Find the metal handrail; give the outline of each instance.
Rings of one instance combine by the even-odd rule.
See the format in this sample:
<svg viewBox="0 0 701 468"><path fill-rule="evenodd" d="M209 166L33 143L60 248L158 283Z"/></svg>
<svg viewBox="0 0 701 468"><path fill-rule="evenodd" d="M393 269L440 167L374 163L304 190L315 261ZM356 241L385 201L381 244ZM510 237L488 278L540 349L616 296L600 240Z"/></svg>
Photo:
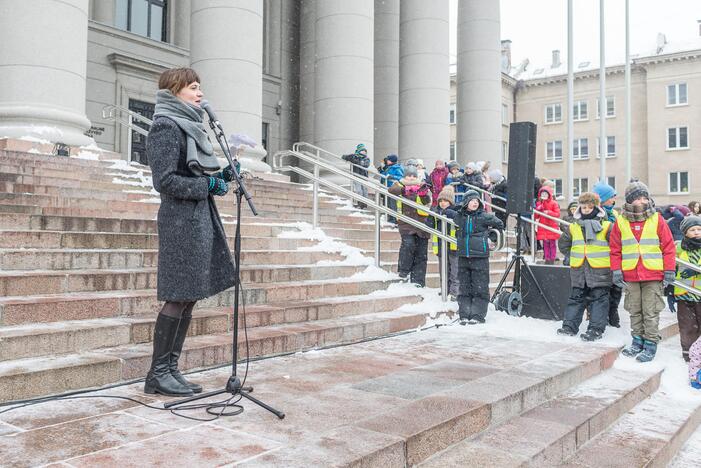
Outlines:
<svg viewBox="0 0 701 468"><path fill-rule="evenodd" d="M109 105L102 108L102 118L106 120L112 120L119 123L144 136L148 136L148 130L141 128L133 123L134 120L140 121L146 124L150 127L154 121L125 107L117 105ZM122 116L126 113L126 117Z"/></svg>
<svg viewBox="0 0 701 468"><path fill-rule="evenodd" d="M429 212L428 216L432 216L442 221L440 231L430 227L423 223L387 207L380 202L380 196L397 200L418 210L424 210L428 208L407 198L389 193L388 189L372 180L355 174L351 171L344 170L321 158L321 154L327 154L339 160L338 156L320 148L316 149L314 154L304 151L295 151L294 147L299 149L302 144L294 144L293 150L276 153L273 158L273 167L278 170L285 171L290 171L312 180L314 193L313 212L313 226L318 227L318 217L319 183L345 196L363 203L375 211L375 265L380 267L380 246L381 238L380 219L381 213L394 216L398 219L420 230L440 239L442 252L447 252L447 244L457 244L457 240L448 235L448 225L457 226L451 219L434 212ZM353 182L358 183L374 191L374 199L360 195L334 182L321 177L319 173L320 169L324 170ZM447 261L441 261L441 293L443 300L447 301ZM286 164L286 157L293 157L313 165L313 173L296 166ZM497 251L505 245L503 234L499 230L493 229L489 231L496 233L497 239Z"/></svg>

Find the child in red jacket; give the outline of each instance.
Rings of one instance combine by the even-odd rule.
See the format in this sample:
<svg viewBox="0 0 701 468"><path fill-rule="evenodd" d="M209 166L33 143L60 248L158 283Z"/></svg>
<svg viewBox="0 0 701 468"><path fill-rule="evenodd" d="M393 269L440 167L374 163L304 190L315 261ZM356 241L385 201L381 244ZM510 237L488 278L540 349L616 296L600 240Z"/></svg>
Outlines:
<svg viewBox="0 0 701 468"><path fill-rule="evenodd" d="M676 255L676 247L670 229L660 214L655 211L654 203L650 198L648 187L640 181L630 183L625 192L625 202L621 214L613 228L610 238L612 280L614 285L625 289L624 308L630 313L631 331L633 338L632 345L623 350L624 355L630 357L637 356L638 362L647 362L654 359L660 337L658 330L660 312L664 309L663 288L675 281Z"/></svg>
<svg viewBox="0 0 701 468"><path fill-rule="evenodd" d="M560 234L547 229L541 226L537 226L536 238L543 241L544 255L545 263L550 265L554 264L557 253L557 244ZM553 217L560 218L560 208L558 204L554 199L552 188L546 185L538 190L538 198L536 202L536 210ZM559 229L558 222L537 214L535 214L535 221L541 224L555 229Z"/></svg>

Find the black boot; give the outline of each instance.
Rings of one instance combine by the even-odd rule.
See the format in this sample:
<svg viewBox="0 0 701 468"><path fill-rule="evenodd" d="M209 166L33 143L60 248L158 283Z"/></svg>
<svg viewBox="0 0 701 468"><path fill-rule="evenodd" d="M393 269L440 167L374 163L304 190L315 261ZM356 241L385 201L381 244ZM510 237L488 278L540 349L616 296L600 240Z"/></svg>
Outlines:
<svg viewBox="0 0 701 468"><path fill-rule="evenodd" d="M175 336L173 348L170 354L170 373L178 382L192 390L195 393L201 393L203 389L201 385L187 381L178 369L178 362L192 317L191 315L184 315L181 320L180 325Z"/></svg>
<svg viewBox="0 0 701 468"><path fill-rule="evenodd" d="M169 396L191 396L194 394L192 390L179 382L171 375L170 368L170 354L173 349L175 338L180 320L163 314L159 314L156 321L154 331L152 364L145 381L144 392L148 394L153 394L157 393Z"/></svg>

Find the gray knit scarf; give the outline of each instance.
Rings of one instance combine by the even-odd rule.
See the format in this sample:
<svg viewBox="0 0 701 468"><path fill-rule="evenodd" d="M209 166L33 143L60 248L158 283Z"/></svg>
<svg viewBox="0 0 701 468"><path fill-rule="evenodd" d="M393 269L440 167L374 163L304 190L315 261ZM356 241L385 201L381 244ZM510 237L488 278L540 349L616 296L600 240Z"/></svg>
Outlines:
<svg viewBox="0 0 701 468"><path fill-rule="evenodd" d="M643 205L633 205L628 203L624 203L622 211L622 215L630 222L635 222L644 221L651 217L656 213L654 205L651 201L650 203Z"/></svg>
<svg viewBox="0 0 701 468"><path fill-rule="evenodd" d="M584 216L578 208L574 215L575 222L582 227L585 240L588 242L596 239L597 234L603 230L603 227L601 221L605 214L600 207L596 207L592 213Z"/></svg>
<svg viewBox="0 0 701 468"><path fill-rule="evenodd" d="M201 175L206 171L216 171L220 169L220 165L214 153L214 149L206 131L203 118L204 112L201 108L187 103L173 95L170 90L159 90L156 95L156 101L154 117L164 116L172 120L186 133L187 149L187 165L195 175Z"/></svg>

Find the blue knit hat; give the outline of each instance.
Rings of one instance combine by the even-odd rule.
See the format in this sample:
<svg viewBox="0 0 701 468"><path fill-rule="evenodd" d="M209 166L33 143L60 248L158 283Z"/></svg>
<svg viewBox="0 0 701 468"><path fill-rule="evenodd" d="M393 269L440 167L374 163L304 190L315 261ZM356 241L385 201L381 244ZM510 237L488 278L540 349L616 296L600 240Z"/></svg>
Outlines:
<svg viewBox="0 0 701 468"><path fill-rule="evenodd" d="M367 150L364 144L363 143L359 143L356 147L355 153L358 154L359 154L362 152L367 153Z"/></svg>
<svg viewBox="0 0 701 468"><path fill-rule="evenodd" d="M398 160L398 156L395 154L389 154L385 159L386 161L391 162L394 164L396 164Z"/></svg>
<svg viewBox="0 0 701 468"><path fill-rule="evenodd" d="M602 204L611 199L611 198L615 198L617 194L614 188L602 181L597 183L593 186L593 190L599 197Z"/></svg>

